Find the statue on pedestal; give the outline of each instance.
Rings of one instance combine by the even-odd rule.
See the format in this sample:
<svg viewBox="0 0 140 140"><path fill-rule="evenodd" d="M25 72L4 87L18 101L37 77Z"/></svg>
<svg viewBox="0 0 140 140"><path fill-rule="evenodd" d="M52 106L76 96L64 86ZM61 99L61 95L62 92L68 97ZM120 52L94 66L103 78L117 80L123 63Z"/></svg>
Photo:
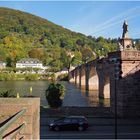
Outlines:
<svg viewBox="0 0 140 140"><path fill-rule="evenodd" d="M119 49L119 51L130 50L136 50L136 47L131 38L129 37L128 32L128 23L125 21L124 20L123 27L122 39L119 40L119 45L118 43Z"/></svg>
<svg viewBox="0 0 140 140"><path fill-rule="evenodd" d="M122 38L129 38L128 33L128 24L125 20L124 22L123 27L123 33Z"/></svg>

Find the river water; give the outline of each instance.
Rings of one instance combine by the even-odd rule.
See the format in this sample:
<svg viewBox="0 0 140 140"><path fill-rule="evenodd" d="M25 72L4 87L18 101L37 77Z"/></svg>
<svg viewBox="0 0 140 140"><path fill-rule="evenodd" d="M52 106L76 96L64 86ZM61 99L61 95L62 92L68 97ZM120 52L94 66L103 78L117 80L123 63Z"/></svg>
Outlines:
<svg viewBox="0 0 140 140"><path fill-rule="evenodd" d="M98 95L98 91L87 91L78 89L76 86L70 83L66 82L59 82L61 83L65 86L66 90L64 99L63 104L63 106L73 106L90 107L104 106L106 107L110 106L110 101L109 99L105 99L99 100ZM32 88L32 95L40 97L41 101L41 105L45 105L46 106L48 105L45 96L45 90L47 89L49 82L47 81L0 81L0 91L6 90L10 90L16 94L17 93L21 94L20 95L20 96L25 95L30 95L30 94L29 90L31 86Z"/></svg>

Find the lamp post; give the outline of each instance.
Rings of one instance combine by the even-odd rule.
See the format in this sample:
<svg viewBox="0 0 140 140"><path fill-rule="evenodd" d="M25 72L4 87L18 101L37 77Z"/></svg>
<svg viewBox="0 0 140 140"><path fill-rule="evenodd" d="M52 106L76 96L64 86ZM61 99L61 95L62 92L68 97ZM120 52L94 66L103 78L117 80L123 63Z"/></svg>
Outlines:
<svg viewBox="0 0 140 140"><path fill-rule="evenodd" d="M118 117L117 112L117 92L116 85L118 80L121 79L121 73L122 75L121 66L121 60L119 59L115 59L114 62L114 81L115 79L114 83L115 81L114 89L115 93L114 91L114 96L115 100L114 98L115 103L114 107L115 121L115 139L117 139L117 115Z"/></svg>
<svg viewBox="0 0 140 140"><path fill-rule="evenodd" d="M32 95L32 85L29 89L30 95Z"/></svg>

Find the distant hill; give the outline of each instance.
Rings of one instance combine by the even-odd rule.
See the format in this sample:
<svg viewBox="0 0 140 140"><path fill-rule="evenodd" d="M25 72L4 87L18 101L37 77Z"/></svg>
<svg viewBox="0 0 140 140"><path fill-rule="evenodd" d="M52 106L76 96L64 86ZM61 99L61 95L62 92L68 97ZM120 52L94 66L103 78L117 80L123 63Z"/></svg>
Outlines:
<svg viewBox="0 0 140 140"><path fill-rule="evenodd" d="M73 32L49 21L40 17L24 12L17 10L10 9L6 8L0 8L0 61L6 61L8 66L14 67L16 62L22 58L26 58L30 57L33 58L37 58L43 61L44 65L48 65L52 66L56 70L62 69L63 67L67 67L67 62L71 60L67 56L67 52L72 52L75 56L72 62L73 65L76 65L82 62L88 61L98 56L107 54L107 52L115 50L117 45L116 46L117 40L115 39L106 39L102 37L96 38L90 36L86 36L80 33Z"/></svg>

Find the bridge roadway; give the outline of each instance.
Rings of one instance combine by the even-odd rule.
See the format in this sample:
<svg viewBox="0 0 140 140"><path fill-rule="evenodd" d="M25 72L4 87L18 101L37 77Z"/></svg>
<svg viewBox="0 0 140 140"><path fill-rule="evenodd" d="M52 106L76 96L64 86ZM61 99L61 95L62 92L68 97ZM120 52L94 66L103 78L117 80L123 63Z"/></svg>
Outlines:
<svg viewBox="0 0 140 140"><path fill-rule="evenodd" d="M47 118L47 116L41 116L40 125L40 130L41 134L40 138L43 139L94 139L92 138L99 139L109 139L109 138L113 139L115 138L114 133L114 119L112 118L106 118L92 117L88 118L89 124L90 125L88 130L80 132L78 131L58 131L60 132L50 131L48 129L48 123L51 119L52 120L57 118ZM132 139L139 138L140 138L140 119L118 119L118 138Z"/></svg>

